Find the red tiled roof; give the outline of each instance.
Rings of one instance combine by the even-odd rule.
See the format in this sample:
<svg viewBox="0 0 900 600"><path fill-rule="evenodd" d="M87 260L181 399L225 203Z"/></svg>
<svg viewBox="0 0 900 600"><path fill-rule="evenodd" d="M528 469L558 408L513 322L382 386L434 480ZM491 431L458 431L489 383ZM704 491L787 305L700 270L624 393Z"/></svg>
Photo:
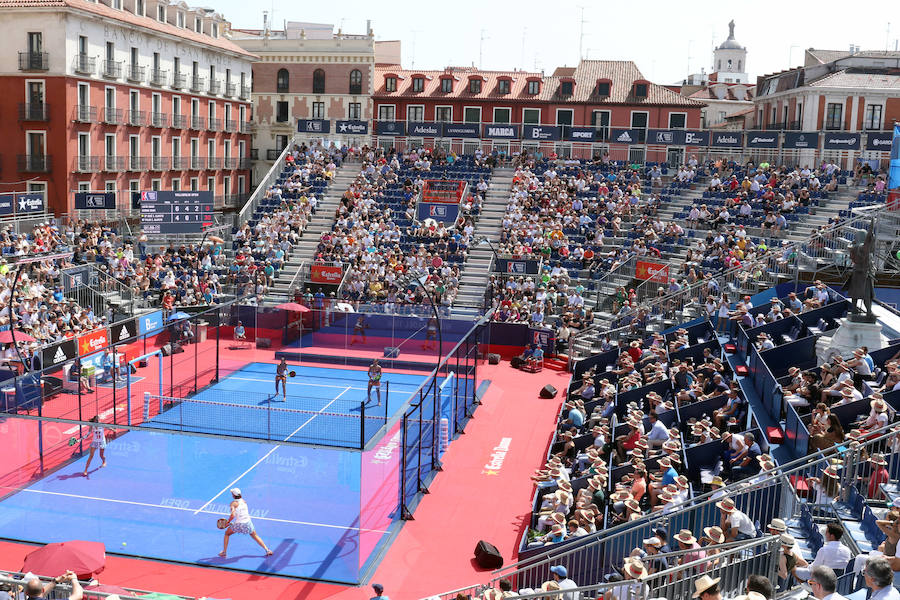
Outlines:
<svg viewBox="0 0 900 600"><path fill-rule="evenodd" d="M398 69L393 66L375 66L375 76L374 95L400 97L408 99L423 98L494 99L533 100L535 96L527 94L527 77L541 77L540 73L520 71L484 71L472 68L453 68L429 71ZM480 93L474 94L469 91L469 76L479 76L484 79ZM388 75L398 76L396 92L386 92L384 78ZM425 76L422 92L413 92L412 78L415 74ZM441 92L441 79L449 76L453 77L453 92ZM502 78L511 80L509 94L500 94L498 90L498 81Z"/></svg>
<svg viewBox="0 0 900 600"><path fill-rule="evenodd" d="M184 28L180 28L170 24L160 22L153 18L139 16L124 10L115 9L99 2L94 2L87 0L0 0L0 9L31 8L69 8L91 13L100 16L182 38L189 41L236 54L242 55L249 59L257 57L224 37L215 38Z"/></svg>
<svg viewBox="0 0 900 600"><path fill-rule="evenodd" d="M720 99L712 87L706 87L692 93L687 97L697 100L729 100L752 101L755 94L755 84L744 89L740 97L735 93L736 87L732 85L726 88L726 93L724 97Z"/></svg>

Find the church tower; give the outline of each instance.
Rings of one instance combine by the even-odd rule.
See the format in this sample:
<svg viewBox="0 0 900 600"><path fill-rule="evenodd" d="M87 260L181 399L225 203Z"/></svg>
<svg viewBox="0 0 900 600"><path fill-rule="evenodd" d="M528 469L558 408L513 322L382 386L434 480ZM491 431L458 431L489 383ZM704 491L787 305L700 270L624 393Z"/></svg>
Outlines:
<svg viewBox="0 0 900 600"><path fill-rule="evenodd" d="M713 68L719 82L738 83L748 83L746 60L747 50L735 40L734 30L736 25L733 20L729 24L729 34L727 39L714 50L713 62Z"/></svg>

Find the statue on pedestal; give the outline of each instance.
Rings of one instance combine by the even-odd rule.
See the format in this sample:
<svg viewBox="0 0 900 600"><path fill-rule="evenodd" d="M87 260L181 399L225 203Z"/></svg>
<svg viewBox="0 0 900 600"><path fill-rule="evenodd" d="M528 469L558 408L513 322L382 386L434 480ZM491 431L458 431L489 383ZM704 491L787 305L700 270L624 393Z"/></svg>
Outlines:
<svg viewBox="0 0 900 600"><path fill-rule="evenodd" d="M852 269L845 287L851 300L851 312L850 321L875 323L875 317L872 311L872 302L874 298L874 267L872 257L874 246L875 219L873 217L869 225L868 232L857 231L855 239L848 249L850 259L852 263ZM862 300L867 314L862 315L858 305L858 300Z"/></svg>

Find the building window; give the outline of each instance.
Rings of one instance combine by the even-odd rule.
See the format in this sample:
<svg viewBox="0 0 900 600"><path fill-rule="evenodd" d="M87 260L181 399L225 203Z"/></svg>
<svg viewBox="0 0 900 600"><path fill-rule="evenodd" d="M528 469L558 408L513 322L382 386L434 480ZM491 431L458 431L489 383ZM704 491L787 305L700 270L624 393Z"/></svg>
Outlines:
<svg viewBox="0 0 900 600"><path fill-rule="evenodd" d="M288 141L288 136L284 135L276 135L276 149L279 153L282 152L287 145Z"/></svg>
<svg viewBox="0 0 900 600"><path fill-rule="evenodd" d="M412 92L422 92L424 88L424 77L414 77L412 80Z"/></svg>
<svg viewBox="0 0 900 600"><path fill-rule="evenodd" d="M349 93L353 95L358 95L362 93L362 75L360 70L355 69L350 72Z"/></svg>
<svg viewBox="0 0 900 600"><path fill-rule="evenodd" d="M379 105L378 112L378 121L391 121L395 120L395 105Z"/></svg>
<svg viewBox="0 0 900 600"><path fill-rule="evenodd" d="M322 69L316 69L313 74L313 94L325 94L325 71Z"/></svg>
<svg viewBox="0 0 900 600"><path fill-rule="evenodd" d="M419 122L424 121L424 106L418 105L412 106L407 106L407 120L411 122Z"/></svg>
<svg viewBox="0 0 900 600"><path fill-rule="evenodd" d="M435 120L441 122L452 122L452 106L440 106L435 108Z"/></svg>
<svg viewBox="0 0 900 600"><path fill-rule="evenodd" d="M597 132L596 135L599 141L608 141L609 137L610 115L610 111L600 110L592 111L591 120L591 124Z"/></svg>
<svg viewBox="0 0 900 600"><path fill-rule="evenodd" d="M508 95L510 92L510 81L506 79L498 80L498 93L501 95Z"/></svg>
<svg viewBox="0 0 900 600"><path fill-rule="evenodd" d="M610 94L610 82L598 82L596 89L596 95L602 97L608 97Z"/></svg>
<svg viewBox="0 0 900 600"><path fill-rule="evenodd" d="M135 0L135 14L139 16L145 16L145 9L144 0Z"/></svg>
<svg viewBox="0 0 900 600"><path fill-rule="evenodd" d="M865 130L879 130L882 126L882 106L869 104L866 108L864 126Z"/></svg>
<svg viewBox="0 0 900 600"><path fill-rule="evenodd" d="M511 108L493 108L493 123L511 123Z"/></svg>
<svg viewBox="0 0 900 600"><path fill-rule="evenodd" d="M648 94L648 85L643 83L639 83L634 85L634 95L639 98L646 98Z"/></svg>
<svg viewBox="0 0 900 600"><path fill-rule="evenodd" d="M560 96L571 96L573 93L574 83L570 81L563 81L560 85Z"/></svg>
<svg viewBox="0 0 900 600"><path fill-rule="evenodd" d="M527 90L528 94L533 95L539 94L540 90L540 81L534 80L530 80L532 81L528 81Z"/></svg>
<svg viewBox="0 0 900 600"><path fill-rule="evenodd" d="M317 101L312 103L312 119L325 119L325 103L321 101Z"/></svg>
<svg viewBox="0 0 900 600"><path fill-rule="evenodd" d="M288 101L278 101L276 104L276 122L288 122Z"/></svg>
<svg viewBox="0 0 900 600"><path fill-rule="evenodd" d="M361 120L361 103L348 103L348 119L353 120Z"/></svg>
<svg viewBox="0 0 900 600"><path fill-rule="evenodd" d="M682 113L669 113L669 123L668 127L671 129L684 129L686 126L686 114Z"/></svg>
<svg viewBox="0 0 900 600"><path fill-rule="evenodd" d="M534 108L523 108L523 124L540 124L540 109Z"/></svg>
<svg viewBox="0 0 900 600"><path fill-rule="evenodd" d="M276 83L277 93L284 94L289 93L289 82L290 78L287 69L282 68L278 70L277 74Z"/></svg>
<svg viewBox="0 0 900 600"><path fill-rule="evenodd" d="M442 93L452 93L453 84L453 80L450 78L442 78L441 81L441 89Z"/></svg>
<svg viewBox="0 0 900 600"><path fill-rule="evenodd" d="M842 117L843 105L840 103L827 103L826 120L825 129L837 130L842 128Z"/></svg>
<svg viewBox="0 0 900 600"><path fill-rule="evenodd" d="M397 77L385 77L385 90L388 92L395 92L397 85Z"/></svg>
<svg viewBox="0 0 900 600"><path fill-rule="evenodd" d="M482 85L482 81L479 79L469 79L469 92L473 94L477 94L481 92Z"/></svg>
<svg viewBox="0 0 900 600"><path fill-rule="evenodd" d="M481 107L464 107L464 121L467 123L481 123Z"/></svg>
<svg viewBox="0 0 900 600"><path fill-rule="evenodd" d="M166 7L161 4L157 6L157 20L160 22L166 22Z"/></svg>

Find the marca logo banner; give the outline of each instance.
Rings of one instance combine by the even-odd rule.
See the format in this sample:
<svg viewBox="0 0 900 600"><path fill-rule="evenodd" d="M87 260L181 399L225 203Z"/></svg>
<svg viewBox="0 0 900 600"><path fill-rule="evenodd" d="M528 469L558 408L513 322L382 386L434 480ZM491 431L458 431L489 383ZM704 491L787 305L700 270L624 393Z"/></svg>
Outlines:
<svg viewBox="0 0 900 600"><path fill-rule="evenodd" d="M487 138L504 139L514 139L519 137L518 132L518 125L510 124L485 124L483 127L483 137Z"/></svg>
<svg viewBox="0 0 900 600"><path fill-rule="evenodd" d="M109 345L109 337L107 328L97 329L78 337L77 340L79 356L85 356L94 352L101 350Z"/></svg>
<svg viewBox="0 0 900 600"><path fill-rule="evenodd" d="M343 276L342 267L338 266L317 264L314 263L310 268L310 281L317 283L333 284L336 285L340 283Z"/></svg>

